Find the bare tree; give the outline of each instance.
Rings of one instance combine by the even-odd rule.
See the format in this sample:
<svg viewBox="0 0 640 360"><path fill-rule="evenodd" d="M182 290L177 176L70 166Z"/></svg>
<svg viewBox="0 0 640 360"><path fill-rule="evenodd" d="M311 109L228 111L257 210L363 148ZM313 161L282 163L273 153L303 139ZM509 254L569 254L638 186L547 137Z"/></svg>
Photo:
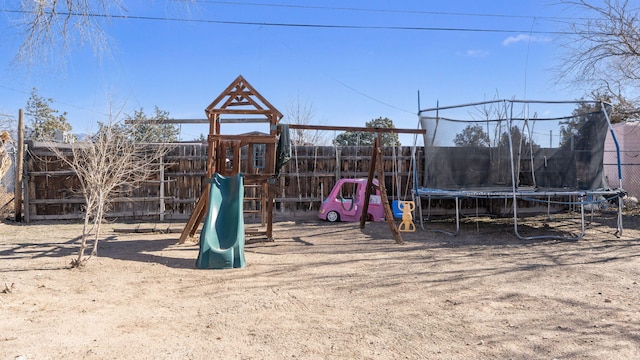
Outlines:
<svg viewBox="0 0 640 360"><path fill-rule="evenodd" d="M292 124L303 125L313 125L313 121L315 117L315 111L312 103L302 100L299 93L295 99L291 101L286 111L288 122ZM319 130L312 130L292 129L291 134L291 142L295 145L323 145L328 141Z"/></svg>
<svg viewBox="0 0 640 360"><path fill-rule="evenodd" d="M0 131L5 131L14 132L16 124L16 120L14 116L8 114L4 114L0 113Z"/></svg>
<svg viewBox="0 0 640 360"><path fill-rule="evenodd" d="M635 3L628 0L604 0L600 1L574 0L560 0L564 4L585 11L587 17L580 17L571 25L573 36L568 37L566 43L567 52L559 69L561 79L569 79L570 83L578 85L587 85L601 92L605 91L615 97L622 96L625 88L632 87L637 88L640 83L640 30L639 9L635 7Z"/></svg>
<svg viewBox="0 0 640 360"><path fill-rule="evenodd" d="M110 120L108 124L100 124L100 128L95 135L84 141L74 143L66 146L68 150L53 143L50 147L52 151L77 174L80 184L80 190L85 202L84 226L78 255L72 262L72 267L82 267L92 256L97 255L97 247L101 232L101 225L111 202L121 191L135 187L151 177L158 170L158 160L170 149L166 145L152 144L134 141L130 135L132 129L128 126L122 126ZM85 257L92 237L93 243L89 257Z"/></svg>
<svg viewBox="0 0 640 360"><path fill-rule="evenodd" d="M629 120L637 120L640 113L638 101L633 99L627 99L620 90L616 93L607 91L593 91L588 97L588 99L613 105L613 110L609 115L611 123L617 123ZM597 111L601 111L599 105L597 107Z"/></svg>

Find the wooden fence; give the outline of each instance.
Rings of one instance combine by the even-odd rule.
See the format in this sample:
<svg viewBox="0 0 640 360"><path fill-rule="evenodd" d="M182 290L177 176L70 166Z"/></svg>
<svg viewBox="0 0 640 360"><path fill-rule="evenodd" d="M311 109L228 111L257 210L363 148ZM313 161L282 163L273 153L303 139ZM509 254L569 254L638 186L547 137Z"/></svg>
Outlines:
<svg viewBox="0 0 640 360"><path fill-rule="evenodd" d="M108 217L124 219L186 220L191 214L204 184L207 155L207 144L195 143L172 144L172 150L160 161L156 174L136 189L121 189L108 212ZM370 165L372 147L293 146L291 159L285 166L280 176L276 181L276 211L297 209L316 210L321 202L329 193L339 178L367 178ZM25 180L24 215L25 221L72 219L82 218L84 201L79 191L80 185L75 173L56 157L46 143L29 142L25 162ZM414 169L413 164L417 165L418 185L422 182L423 148L401 147L384 147L383 154L385 181L390 199L400 198L407 199L411 197ZM259 189L252 188L246 191L245 207L259 207L261 203L257 201ZM247 159L247 148L243 148L242 158ZM67 144L59 144L62 148L71 146Z"/></svg>

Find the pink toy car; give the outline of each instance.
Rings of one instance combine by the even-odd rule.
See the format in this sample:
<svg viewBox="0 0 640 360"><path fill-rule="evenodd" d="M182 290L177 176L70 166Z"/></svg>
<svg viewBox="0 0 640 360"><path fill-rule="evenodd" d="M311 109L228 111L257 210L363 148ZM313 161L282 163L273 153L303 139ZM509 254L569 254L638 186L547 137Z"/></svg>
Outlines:
<svg viewBox="0 0 640 360"><path fill-rule="evenodd" d="M320 219L326 220L332 222L344 221L349 222L360 221L364 204L367 179L340 179L323 202L320 207L318 215ZM371 192L368 209L368 214L367 219L371 221L384 221L384 211L377 179L373 179L373 185L376 190Z"/></svg>

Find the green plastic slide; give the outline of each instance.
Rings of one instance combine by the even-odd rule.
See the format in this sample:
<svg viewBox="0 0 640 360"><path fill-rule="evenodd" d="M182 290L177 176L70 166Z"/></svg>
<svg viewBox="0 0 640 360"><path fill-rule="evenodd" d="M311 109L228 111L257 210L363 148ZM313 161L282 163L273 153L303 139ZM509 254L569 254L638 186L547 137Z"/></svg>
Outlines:
<svg viewBox="0 0 640 360"><path fill-rule="evenodd" d="M211 184L209 194L209 205L200 236L199 254L195 265L201 269L219 269L242 268L246 265L244 254L244 229L243 206L244 190L242 174L226 177L215 172L213 179L208 180Z"/></svg>

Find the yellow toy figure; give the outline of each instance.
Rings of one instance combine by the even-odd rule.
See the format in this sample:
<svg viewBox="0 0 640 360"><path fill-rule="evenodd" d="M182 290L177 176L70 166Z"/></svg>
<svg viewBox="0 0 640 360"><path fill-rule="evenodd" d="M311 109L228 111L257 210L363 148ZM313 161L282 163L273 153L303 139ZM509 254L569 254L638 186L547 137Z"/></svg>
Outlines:
<svg viewBox="0 0 640 360"><path fill-rule="evenodd" d="M415 203L412 201L402 201L398 203L398 207L402 212L402 221L399 227L399 231L406 232L415 232L416 228L413 222L412 212L415 208Z"/></svg>

